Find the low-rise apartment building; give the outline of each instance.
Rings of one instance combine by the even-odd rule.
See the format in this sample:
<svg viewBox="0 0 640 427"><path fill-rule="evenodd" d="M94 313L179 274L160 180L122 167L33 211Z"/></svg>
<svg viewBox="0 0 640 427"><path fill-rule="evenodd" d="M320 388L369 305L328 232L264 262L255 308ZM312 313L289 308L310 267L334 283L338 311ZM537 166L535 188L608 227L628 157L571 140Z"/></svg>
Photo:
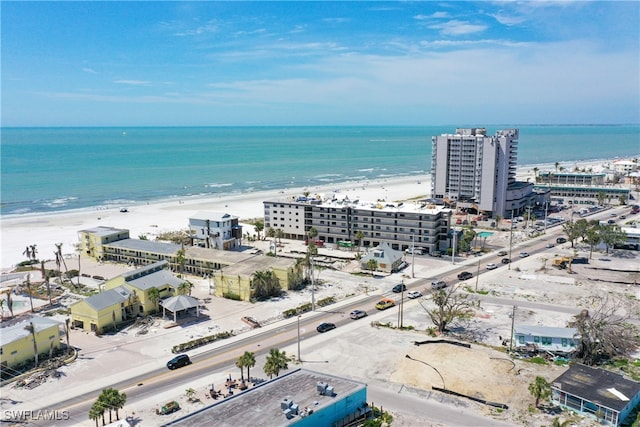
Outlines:
<svg viewBox="0 0 640 427"><path fill-rule="evenodd" d="M404 250L413 246L423 248L429 252L442 250L449 246L448 233L450 223L451 209L424 202L391 203L382 201L366 202L336 195L325 199L301 197L290 199L264 201L265 229L273 228L282 230L284 237L296 240L306 240L310 229L314 228L317 232L315 239L325 245L344 246L343 242L352 242L361 247L374 247L386 242L395 250ZM359 232L363 233L362 238L358 241Z"/></svg>
<svg viewBox="0 0 640 427"><path fill-rule="evenodd" d="M11 323L7 326L0 328L0 364L3 370L20 365L35 358L36 349L38 354L47 354L60 348L60 336L62 323L51 319L38 316L32 316ZM30 331L33 326L33 333Z"/></svg>

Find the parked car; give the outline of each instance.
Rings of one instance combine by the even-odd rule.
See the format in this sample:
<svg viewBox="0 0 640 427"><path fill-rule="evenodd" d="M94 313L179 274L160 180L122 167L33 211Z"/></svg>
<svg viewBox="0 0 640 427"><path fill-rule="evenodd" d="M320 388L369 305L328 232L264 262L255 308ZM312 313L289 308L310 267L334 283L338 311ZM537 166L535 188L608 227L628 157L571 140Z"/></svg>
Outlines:
<svg viewBox="0 0 640 427"><path fill-rule="evenodd" d="M473 277L472 273L467 271L464 271L460 273L457 276L459 280L465 280L469 279Z"/></svg>
<svg viewBox="0 0 640 427"><path fill-rule="evenodd" d="M447 285L445 281L441 280L436 280L431 283L432 289L437 290L447 287Z"/></svg>
<svg viewBox="0 0 640 427"><path fill-rule="evenodd" d="M510 259L508 258L502 258L501 263L504 264L508 264L510 263Z"/></svg>
<svg viewBox="0 0 640 427"><path fill-rule="evenodd" d="M419 298L423 294L419 291L415 290L408 292L407 296L411 299Z"/></svg>
<svg viewBox="0 0 640 427"><path fill-rule="evenodd" d="M498 267L495 263L489 263L486 265L486 269L490 270L495 269Z"/></svg>
<svg viewBox="0 0 640 427"><path fill-rule="evenodd" d="M433 251L429 253L430 256L435 257L441 257L443 256L442 252L438 251Z"/></svg>
<svg viewBox="0 0 640 427"><path fill-rule="evenodd" d="M505 256L507 255L507 251L506 250L502 250L498 252L497 255L498 256Z"/></svg>
<svg viewBox="0 0 640 427"><path fill-rule="evenodd" d="M408 254L422 255L423 253L423 251L419 248L409 248L405 250L405 253Z"/></svg>
<svg viewBox="0 0 640 427"><path fill-rule="evenodd" d="M167 363L167 368L171 370L172 370L191 364L191 362L189 356L185 354L182 354L175 357L168 362Z"/></svg>
<svg viewBox="0 0 640 427"><path fill-rule="evenodd" d="M336 325L333 323L324 322L320 324L316 328L319 333L323 333L331 330L336 328Z"/></svg>
<svg viewBox="0 0 640 427"><path fill-rule="evenodd" d="M367 312L363 310L355 310L350 313L350 318L356 320L367 316Z"/></svg>
<svg viewBox="0 0 640 427"><path fill-rule="evenodd" d="M385 298L376 303L375 308L379 310L384 310L392 307L395 306L395 302L393 299Z"/></svg>
<svg viewBox="0 0 640 427"><path fill-rule="evenodd" d="M529 253L527 252L520 252L520 255L519 253L520 258L525 258L529 256Z"/></svg>
<svg viewBox="0 0 640 427"><path fill-rule="evenodd" d="M406 285L402 284L398 284L393 287L392 290L395 293L399 293L407 290L407 289Z"/></svg>
<svg viewBox="0 0 640 427"><path fill-rule="evenodd" d="M567 240L567 239L563 237L559 237L556 239L556 243L559 244L565 243Z"/></svg>

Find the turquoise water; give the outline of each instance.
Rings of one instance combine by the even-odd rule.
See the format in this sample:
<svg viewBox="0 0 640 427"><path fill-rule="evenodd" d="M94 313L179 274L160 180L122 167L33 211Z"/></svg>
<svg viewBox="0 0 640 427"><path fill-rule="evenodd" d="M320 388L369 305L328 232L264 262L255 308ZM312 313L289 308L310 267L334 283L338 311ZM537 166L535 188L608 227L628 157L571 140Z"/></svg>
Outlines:
<svg viewBox="0 0 640 427"><path fill-rule="evenodd" d="M1 215L52 211L133 203L178 197L244 192L293 187L302 187L347 181L426 174L431 167L431 136L456 131L454 126L396 127L194 127L78 128L3 128L1 138L2 200ZM505 126L487 126L488 135L508 127L518 127L520 131L518 165L637 156L640 152L640 126Z"/></svg>

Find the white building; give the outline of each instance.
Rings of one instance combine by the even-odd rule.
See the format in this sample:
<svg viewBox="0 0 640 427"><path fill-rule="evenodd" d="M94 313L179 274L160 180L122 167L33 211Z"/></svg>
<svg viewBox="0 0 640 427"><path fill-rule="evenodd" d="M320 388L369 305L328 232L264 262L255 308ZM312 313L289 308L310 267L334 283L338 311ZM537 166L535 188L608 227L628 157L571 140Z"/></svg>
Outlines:
<svg viewBox="0 0 640 427"><path fill-rule="evenodd" d="M516 181L517 149L519 133L518 129L498 130L494 136L486 136L486 128L470 128L466 129L456 129L456 134L446 134L432 137L432 197L449 202L455 202L458 208L468 208L496 215L511 217L520 213L534 202L532 193L533 183Z"/></svg>
<svg viewBox="0 0 640 427"><path fill-rule="evenodd" d="M362 247L375 247L382 243L389 243L392 249L402 251L413 246L422 248L428 252L443 250L450 246L447 235L450 221L451 209L422 202L391 203L383 202L366 202L346 197L339 199L337 195L333 195L329 198L323 199L300 197L292 199L264 201L265 230L270 228L282 230L285 238L300 240L306 240L309 229L314 228L318 233L315 238L318 244L340 247L352 247L356 244ZM362 233L361 241L357 241L358 232Z"/></svg>
<svg viewBox="0 0 640 427"><path fill-rule="evenodd" d="M613 168L616 173L625 174L629 173L638 169L638 164L628 160L621 160L613 162Z"/></svg>
<svg viewBox="0 0 640 427"><path fill-rule="evenodd" d="M232 249L239 246L242 235L242 228L239 224L239 218L226 213L210 212L198 212L189 218L189 227L192 237L198 241L198 245L203 247L224 250Z"/></svg>

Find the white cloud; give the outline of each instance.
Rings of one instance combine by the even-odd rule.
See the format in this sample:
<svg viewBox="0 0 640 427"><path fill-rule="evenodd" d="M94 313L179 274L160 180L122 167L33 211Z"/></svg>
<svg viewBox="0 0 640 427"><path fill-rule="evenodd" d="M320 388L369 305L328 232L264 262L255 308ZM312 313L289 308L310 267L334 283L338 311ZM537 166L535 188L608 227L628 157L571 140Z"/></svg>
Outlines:
<svg viewBox="0 0 640 427"><path fill-rule="evenodd" d="M86 73L92 74L96 74L98 73L94 70L90 68L86 67L82 68L82 71Z"/></svg>
<svg viewBox="0 0 640 427"><path fill-rule="evenodd" d="M434 13L429 15L425 15L419 14L414 16L414 19L424 21L424 20L439 19L445 19L450 17L450 14L447 12L442 12L435 12Z"/></svg>
<svg viewBox="0 0 640 427"><path fill-rule="evenodd" d="M429 26L429 28L437 30L444 35L463 35L485 31L487 27L487 25L473 24L463 21L456 20L452 20L441 24L434 24Z"/></svg>
<svg viewBox="0 0 640 427"><path fill-rule="evenodd" d="M147 81L135 80L130 80L122 79L120 80L114 80L114 83L121 84L139 86L147 86L151 85L151 82Z"/></svg>

